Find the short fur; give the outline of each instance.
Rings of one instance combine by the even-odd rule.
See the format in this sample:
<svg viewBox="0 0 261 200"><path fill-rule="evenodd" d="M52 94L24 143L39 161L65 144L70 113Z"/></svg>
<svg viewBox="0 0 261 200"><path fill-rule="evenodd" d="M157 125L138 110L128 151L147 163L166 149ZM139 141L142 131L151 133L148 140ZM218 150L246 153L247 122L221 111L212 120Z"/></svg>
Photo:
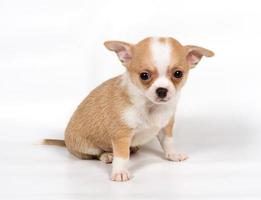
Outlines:
<svg viewBox="0 0 261 200"><path fill-rule="evenodd" d="M107 163L113 162L113 167L111 179L115 181L125 181L131 178L126 166L129 158L130 152L138 146L144 144L157 136L165 153L166 160L180 161L188 158L185 154L179 154L174 151L172 143L173 134L174 118L176 108L180 91L186 81L189 70L195 66L203 56L209 57L215 55L212 51L196 46L183 46L179 42L172 38L147 38L136 44L131 44L119 41L109 41L105 42L105 46L110 50L115 52L126 69L124 74L106 81L92 91L83 101L78 107L74 113L65 131L65 141L46 139L43 143L64 146L74 155L82 159L98 158ZM166 88L168 92L166 97L160 99L155 92L157 88L162 88ZM149 80L141 80L140 75L143 72L148 72L150 76ZM177 69L183 73L183 78L176 78L172 75Z"/></svg>

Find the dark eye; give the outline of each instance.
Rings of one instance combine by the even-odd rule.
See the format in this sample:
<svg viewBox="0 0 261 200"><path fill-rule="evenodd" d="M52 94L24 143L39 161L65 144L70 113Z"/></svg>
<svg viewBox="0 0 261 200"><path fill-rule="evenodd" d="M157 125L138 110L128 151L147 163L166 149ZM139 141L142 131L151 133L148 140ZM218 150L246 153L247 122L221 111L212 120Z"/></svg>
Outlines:
<svg viewBox="0 0 261 200"><path fill-rule="evenodd" d="M173 72L173 76L178 79L182 78L183 74L183 72L179 70L177 70Z"/></svg>
<svg viewBox="0 0 261 200"><path fill-rule="evenodd" d="M151 76L149 72L141 72L140 75L140 79L143 80L149 80Z"/></svg>

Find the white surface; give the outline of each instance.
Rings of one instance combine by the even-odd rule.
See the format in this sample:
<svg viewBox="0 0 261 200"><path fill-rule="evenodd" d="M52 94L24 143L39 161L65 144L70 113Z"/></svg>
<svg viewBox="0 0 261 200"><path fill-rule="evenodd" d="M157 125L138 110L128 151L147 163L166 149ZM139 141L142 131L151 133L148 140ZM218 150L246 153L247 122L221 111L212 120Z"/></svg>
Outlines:
<svg viewBox="0 0 261 200"><path fill-rule="evenodd" d="M249 200L261 198L261 148L260 125L261 109L260 76L261 68L259 59L260 55L261 34L260 21L261 15L259 1L137 1L74 1L63 0L41 1L2 1L0 3L0 171L0 200L17 199L123 199L245 199ZM90 90L103 81L122 72L124 68L119 63L115 55L105 49L102 44L105 40L116 39L135 42L149 35L173 36L184 44L194 44L209 48L217 54L214 58L204 59L191 73L187 84L184 89L178 109L175 131L175 148L185 152L190 156L188 161L181 163L174 163L164 160L159 144L155 141L142 148L140 152L131 158L131 170L134 176L132 181L125 183L116 183L109 181L110 166L97 161L81 161L70 155L65 149L57 147L41 146L33 144L43 138L62 138L64 129L73 111Z"/></svg>

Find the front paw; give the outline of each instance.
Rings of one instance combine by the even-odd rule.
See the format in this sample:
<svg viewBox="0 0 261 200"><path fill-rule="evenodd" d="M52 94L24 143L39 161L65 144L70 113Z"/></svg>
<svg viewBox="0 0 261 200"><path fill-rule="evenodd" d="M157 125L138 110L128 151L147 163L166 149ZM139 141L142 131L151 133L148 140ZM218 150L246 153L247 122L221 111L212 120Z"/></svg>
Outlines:
<svg viewBox="0 0 261 200"><path fill-rule="evenodd" d="M113 172L111 176L111 180L114 181L120 182L127 181L131 179L131 177L130 173L126 170L121 170L119 171Z"/></svg>
<svg viewBox="0 0 261 200"><path fill-rule="evenodd" d="M188 157L186 154L182 153L165 153L165 158L168 160L178 162L183 161L189 158Z"/></svg>

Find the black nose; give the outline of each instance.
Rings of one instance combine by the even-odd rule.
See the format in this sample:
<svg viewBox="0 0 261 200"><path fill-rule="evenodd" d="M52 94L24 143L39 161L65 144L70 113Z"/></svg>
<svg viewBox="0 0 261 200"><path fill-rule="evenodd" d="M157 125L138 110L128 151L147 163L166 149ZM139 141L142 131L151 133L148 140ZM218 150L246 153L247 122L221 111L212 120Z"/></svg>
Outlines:
<svg viewBox="0 0 261 200"><path fill-rule="evenodd" d="M158 97L163 98L167 96L168 89L164 88L157 88L156 91L156 95L157 93Z"/></svg>

